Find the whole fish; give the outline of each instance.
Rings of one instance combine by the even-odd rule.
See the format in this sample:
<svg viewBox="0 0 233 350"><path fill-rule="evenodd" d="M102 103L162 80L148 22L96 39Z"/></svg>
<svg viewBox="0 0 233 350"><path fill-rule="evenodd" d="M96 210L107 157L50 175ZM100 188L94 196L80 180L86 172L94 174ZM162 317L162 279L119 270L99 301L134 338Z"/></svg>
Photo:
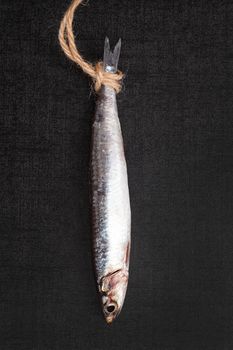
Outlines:
<svg viewBox="0 0 233 350"><path fill-rule="evenodd" d="M102 86L98 96L92 131L91 171L92 199L93 239L93 248L95 268L98 288L100 294L103 313L107 323L111 323L119 313L124 302L128 281L130 246L131 216L128 184L127 171L121 129L118 115L115 90L107 86ZM103 66L105 70L112 73L116 73L119 59L121 44L120 39L111 53L108 37L105 42Z"/></svg>

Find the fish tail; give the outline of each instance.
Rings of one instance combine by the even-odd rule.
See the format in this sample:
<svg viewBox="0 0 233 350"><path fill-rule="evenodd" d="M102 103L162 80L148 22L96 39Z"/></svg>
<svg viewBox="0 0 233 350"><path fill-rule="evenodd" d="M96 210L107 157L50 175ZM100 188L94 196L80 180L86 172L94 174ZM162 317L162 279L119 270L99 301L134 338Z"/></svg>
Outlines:
<svg viewBox="0 0 233 350"><path fill-rule="evenodd" d="M104 65L104 70L108 72L115 73L117 72L118 68L118 64L121 48L121 39L119 39L113 51L111 51L110 47L109 38L107 37L105 38L104 55L103 63Z"/></svg>

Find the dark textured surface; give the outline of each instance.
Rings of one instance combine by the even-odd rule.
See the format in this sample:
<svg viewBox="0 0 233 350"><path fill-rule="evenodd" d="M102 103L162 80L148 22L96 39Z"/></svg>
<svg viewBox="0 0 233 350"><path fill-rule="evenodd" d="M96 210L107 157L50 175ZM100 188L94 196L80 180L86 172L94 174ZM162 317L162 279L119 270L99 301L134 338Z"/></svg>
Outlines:
<svg viewBox="0 0 233 350"><path fill-rule="evenodd" d="M77 16L75 29L78 34L80 51L92 62L102 56L105 35L109 36L113 45L120 36L123 42L120 66L126 73L125 88L118 98L119 113L123 131L128 165L132 207L132 247L130 283L124 308L118 320L110 327L104 323L98 302L92 270L88 178L91 120L94 109L94 97L90 95L90 83L85 75L66 59L59 48L57 34L60 18L70 1L34 0L14 1L0 0L1 33L1 70L0 167L1 171L0 252L0 289L0 349L5 350L101 350L105 349L144 350L231 350L233 346L233 166L233 134L232 129L233 97L233 5L226 1L194 1L136 0L120 2L116 0L90 0L88 6L81 8Z"/></svg>

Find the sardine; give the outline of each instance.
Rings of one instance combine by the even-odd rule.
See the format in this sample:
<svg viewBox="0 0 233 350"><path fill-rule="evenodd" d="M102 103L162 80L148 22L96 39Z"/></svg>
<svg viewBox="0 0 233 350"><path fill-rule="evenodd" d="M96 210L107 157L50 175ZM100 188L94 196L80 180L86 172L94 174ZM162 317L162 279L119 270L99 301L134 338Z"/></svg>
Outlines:
<svg viewBox="0 0 233 350"><path fill-rule="evenodd" d="M106 86L102 86L97 99L92 131L91 170L92 219L93 225L93 247L94 261L98 290L100 294L101 303L104 316L107 323L111 323L121 311L124 301L128 283L129 267L131 224L131 215L128 182L126 162L124 152L123 142L120 123L118 117L116 94L113 88ZM119 40L113 52L111 51L108 38L105 38L105 44L103 66L105 70L112 73L116 73L119 59L121 45L121 41Z"/></svg>

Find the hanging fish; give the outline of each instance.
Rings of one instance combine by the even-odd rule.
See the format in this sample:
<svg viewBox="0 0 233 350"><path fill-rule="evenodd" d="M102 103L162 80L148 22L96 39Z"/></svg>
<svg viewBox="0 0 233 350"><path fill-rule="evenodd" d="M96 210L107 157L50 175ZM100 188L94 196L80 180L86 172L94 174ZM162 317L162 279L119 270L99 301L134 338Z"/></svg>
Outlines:
<svg viewBox="0 0 233 350"><path fill-rule="evenodd" d="M130 232L131 220L129 194L126 163L125 159L121 129L118 115L115 90L108 86L102 86L98 94L96 109L92 130L91 176L92 186L92 208L93 232L94 258L98 288L101 296L103 313L107 322L111 323L121 310L124 300L128 282L129 259L130 247ZM110 51L109 41L107 37L105 43L103 67L106 72L116 73L120 53L121 41L118 42L113 52Z"/></svg>
<svg viewBox="0 0 233 350"><path fill-rule="evenodd" d="M92 77L97 95L96 108L92 130L91 169L92 226L93 230L93 254L98 290L100 294L103 313L107 323L111 323L121 311L124 301L128 282L130 247L131 215L126 164L120 123L118 117L116 93L120 91L121 81L123 74L117 70L121 46L121 40L119 40L112 53L108 38L105 39L104 57L103 62L99 62L94 66L83 58L78 51L75 42L72 26L74 12L83 0L73 0L61 22L59 33L60 44L65 54L73 61L80 66L85 73Z"/></svg>

